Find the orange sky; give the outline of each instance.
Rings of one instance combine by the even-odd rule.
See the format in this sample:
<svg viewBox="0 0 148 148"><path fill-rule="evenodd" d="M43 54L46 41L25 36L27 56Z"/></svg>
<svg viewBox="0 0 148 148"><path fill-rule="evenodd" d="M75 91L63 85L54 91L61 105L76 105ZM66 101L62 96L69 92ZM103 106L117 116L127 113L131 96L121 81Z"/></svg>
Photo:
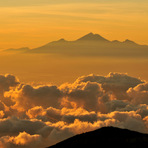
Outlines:
<svg viewBox="0 0 148 148"><path fill-rule="evenodd" d="M54 3L44 0L42 2L39 0L35 3L34 0L24 2L26 1L19 2L18 0L14 0L13 4L8 0L5 2L0 2L1 7L0 10L1 21L0 22L0 49L25 47L26 46L31 48L40 46L54 40L58 40L60 38L64 38L68 40L74 40L90 32L97 33L105 37L110 40L118 39L118 40L122 41L128 38L138 43L143 44L148 44L148 2L144 0L140 1L137 0L128 2L127 0L123 1L110 0L105 0L103 3L98 0L86 1L81 0L79 1L74 1L72 0L69 2L65 0L61 3L59 0Z"/></svg>

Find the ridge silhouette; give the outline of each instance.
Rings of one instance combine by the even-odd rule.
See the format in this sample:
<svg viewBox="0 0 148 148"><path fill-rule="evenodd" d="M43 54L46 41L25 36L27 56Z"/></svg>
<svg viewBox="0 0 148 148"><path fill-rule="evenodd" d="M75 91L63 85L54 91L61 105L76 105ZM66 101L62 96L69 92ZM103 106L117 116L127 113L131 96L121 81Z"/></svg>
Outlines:
<svg viewBox="0 0 148 148"><path fill-rule="evenodd" d="M98 34L97 34L90 33L76 40L77 41L104 41L107 42L105 41L109 42L110 41L106 39Z"/></svg>
<svg viewBox="0 0 148 148"><path fill-rule="evenodd" d="M104 147L125 148L140 148L147 147L148 145L148 134L143 134L138 132L132 131L126 129L122 129L114 127L104 127L97 130L77 135L68 139L56 144L48 148L68 148L85 147L89 147L93 148L100 147Z"/></svg>
<svg viewBox="0 0 148 148"><path fill-rule="evenodd" d="M57 41L53 41L46 44L40 47L35 48L30 50L31 49L23 50L16 49L10 50L15 52L17 51L21 51L24 53L31 53L33 54L38 53L60 54L64 55L77 56L93 56L120 57L148 57L148 46L146 45L140 45L128 39L122 42L118 41L119 40L110 41L106 39L100 35L99 34L89 33L78 39L73 41L68 41L64 39L63 38ZM4 51L8 51L9 53L9 49Z"/></svg>

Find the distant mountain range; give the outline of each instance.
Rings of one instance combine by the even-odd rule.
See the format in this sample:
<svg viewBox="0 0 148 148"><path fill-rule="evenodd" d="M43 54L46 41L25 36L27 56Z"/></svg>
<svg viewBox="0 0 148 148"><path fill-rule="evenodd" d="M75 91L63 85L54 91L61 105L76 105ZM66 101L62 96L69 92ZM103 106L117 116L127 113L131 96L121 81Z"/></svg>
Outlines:
<svg viewBox="0 0 148 148"><path fill-rule="evenodd" d="M148 55L148 46L146 45L140 45L128 39L122 42L118 41L119 40L110 41L106 39L98 34L97 34L90 33L74 41L68 41L64 39L61 39L57 41L54 41L40 47L32 49L26 48L28 47L17 49L8 49L4 51L7 52L11 52L30 53L39 53L60 54L78 56L115 56L134 57L147 57Z"/></svg>
<svg viewBox="0 0 148 148"><path fill-rule="evenodd" d="M148 147L148 134L144 134L133 131L127 130L128 129L123 129L112 127L103 127L103 128L90 132L85 133L78 135L77 135L59 143L50 147L51 148L80 148L78 147L85 148L85 147L92 148L107 148L111 147L116 148L144 148Z"/></svg>
<svg viewBox="0 0 148 148"><path fill-rule="evenodd" d="M11 52L9 53L14 52L19 52L23 53L24 52L28 52L30 49L27 47L24 47L16 49L12 48L4 50L4 52Z"/></svg>

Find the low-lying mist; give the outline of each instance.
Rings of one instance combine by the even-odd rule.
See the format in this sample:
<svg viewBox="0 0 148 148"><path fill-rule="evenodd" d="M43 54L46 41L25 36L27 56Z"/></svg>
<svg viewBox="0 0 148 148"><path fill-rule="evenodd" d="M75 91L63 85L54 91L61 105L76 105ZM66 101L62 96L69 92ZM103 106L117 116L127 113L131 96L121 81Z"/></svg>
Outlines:
<svg viewBox="0 0 148 148"><path fill-rule="evenodd" d="M28 83L47 84L51 83L54 84L59 85L66 82L72 82L78 77L82 75L87 75L91 73L103 75L107 75L110 71L124 73L128 73L128 74L136 77L140 77L143 79L148 81L148 73L147 68L148 62L147 58L136 58L106 57L96 57L92 56L82 57L76 57L60 55L50 54L15 54L1 53L0 56L0 73L3 74L9 73L18 76L21 80L23 82Z"/></svg>

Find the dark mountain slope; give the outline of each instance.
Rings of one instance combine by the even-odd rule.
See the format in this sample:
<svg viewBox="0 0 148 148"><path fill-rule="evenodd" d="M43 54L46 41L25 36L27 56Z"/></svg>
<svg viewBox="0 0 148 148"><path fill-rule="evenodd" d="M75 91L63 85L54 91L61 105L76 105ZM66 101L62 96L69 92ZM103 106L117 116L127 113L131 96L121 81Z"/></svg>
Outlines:
<svg viewBox="0 0 148 148"><path fill-rule="evenodd" d="M103 127L103 128L90 132L85 133L83 134L77 135L73 137L59 143L55 145L50 147L51 148L76 148L80 147L99 148L113 147L114 148L141 148L148 147L148 134L144 134L132 131L126 129L122 129L113 127Z"/></svg>

